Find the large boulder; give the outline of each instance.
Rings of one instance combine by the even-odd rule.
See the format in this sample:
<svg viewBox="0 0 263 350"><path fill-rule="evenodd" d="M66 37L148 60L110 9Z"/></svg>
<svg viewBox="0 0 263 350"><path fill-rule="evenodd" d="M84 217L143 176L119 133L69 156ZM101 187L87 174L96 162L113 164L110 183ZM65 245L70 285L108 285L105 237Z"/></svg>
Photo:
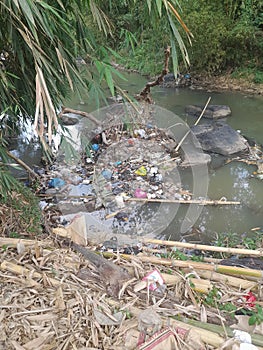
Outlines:
<svg viewBox="0 0 263 350"><path fill-rule="evenodd" d="M203 115L204 118L217 119L224 118L230 115L231 115L231 110L229 106L223 105L211 105L206 108L206 109ZM186 106L185 111L187 114L195 116L199 116L202 112L204 106L198 105L190 105Z"/></svg>
<svg viewBox="0 0 263 350"><path fill-rule="evenodd" d="M197 138L203 150L208 152L221 154L227 156L240 152L244 152L248 150L248 145L247 140L236 131L227 124L220 122L216 122L214 123L207 124L202 124L195 126L191 128L193 132Z"/></svg>

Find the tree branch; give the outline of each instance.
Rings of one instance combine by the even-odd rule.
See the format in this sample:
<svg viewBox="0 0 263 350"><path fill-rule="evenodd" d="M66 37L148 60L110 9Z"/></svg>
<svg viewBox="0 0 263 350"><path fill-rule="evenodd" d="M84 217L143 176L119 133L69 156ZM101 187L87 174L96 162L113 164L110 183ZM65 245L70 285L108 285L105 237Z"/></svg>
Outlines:
<svg viewBox="0 0 263 350"><path fill-rule="evenodd" d="M89 113L82 111L69 108L63 106L62 109L63 110L59 113L59 117L60 117L65 114L70 113L76 114L87 118L89 119L98 126L102 125L101 124L101 122L92 115Z"/></svg>
<svg viewBox="0 0 263 350"><path fill-rule="evenodd" d="M20 159L14 156L11 152L7 151L6 152L9 158L13 159L14 161L22 167L32 176L34 177L32 178L37 178L40 176L38 175L26 164Z"/></svg>
<svg viewBox="0 0 263 350"><path fill-rule="evenodd" d="M170 49L169 45L165 51L165 57L164 68L161 73L156 79L155 81L147 83L144 88L140 93L138 97L138 100L142 100L146 102L151 103L153 102L150 96L150 88L161 84L165 75L168 74L169 70L168 68L170 55Z"/></svg>

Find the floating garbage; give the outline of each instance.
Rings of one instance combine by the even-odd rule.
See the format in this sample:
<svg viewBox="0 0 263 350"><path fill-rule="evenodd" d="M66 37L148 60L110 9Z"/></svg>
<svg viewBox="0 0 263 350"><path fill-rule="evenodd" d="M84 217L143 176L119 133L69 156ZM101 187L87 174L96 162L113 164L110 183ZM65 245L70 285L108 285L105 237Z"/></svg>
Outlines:
<svg viewBox="0 0 263 350"><path fill-rule="evenodd" d="M110 180L113 174L110 170L106 169L102 171L101 174L106 180Z"/></svg>
<svg viewBox="0 0 263 350"><path fill-rule="evenodd" d="M92 144L91 147L93 151L97 152L100 148L100 146L99 145L95 143L96 144Z"/></svg>
<svg viewBox="0 0 263 350"><path fill-rule="evenodd" d="M134 193L134 197L137 198L147 198L147 193L141 189L139 188L137 188Z"/></svg>
<svg viewBox="0 0 263 350"><path fill-rule="evenodd" d="M48 186L51 188L60 188L64 186L66 184L64 180L60 178L53 178L48 182Z"/></svg>
<svg viewBox="0 0 263 350"><path fill-rule="evenodd" d="M141 176L146 176L147 175L147 171L145 167L143 166L142 166L134 172L136 173L134 174Z"/></svg>

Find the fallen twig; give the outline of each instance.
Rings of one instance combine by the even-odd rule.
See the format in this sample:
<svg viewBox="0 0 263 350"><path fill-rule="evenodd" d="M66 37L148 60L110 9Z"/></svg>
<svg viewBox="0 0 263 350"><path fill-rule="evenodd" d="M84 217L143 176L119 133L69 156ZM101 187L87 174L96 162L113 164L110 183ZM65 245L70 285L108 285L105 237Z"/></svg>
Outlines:
<svg viewBox="0 0 263 350"><path fill-rule="evenodd" d="M195 123L193 124L196 126L198 124L202 117L211 99L211 97L209 97L199 117ZM191 129L189 129L178 144L176 148L175 147L175 152L177 152L181 146L184 141L191 131Z"/></svg>

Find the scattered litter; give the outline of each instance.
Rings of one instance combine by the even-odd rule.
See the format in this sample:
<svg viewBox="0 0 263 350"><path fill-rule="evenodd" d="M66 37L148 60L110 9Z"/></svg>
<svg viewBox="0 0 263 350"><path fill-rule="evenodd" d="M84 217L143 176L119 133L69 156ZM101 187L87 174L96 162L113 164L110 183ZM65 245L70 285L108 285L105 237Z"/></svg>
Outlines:
<svg viewBox="0 0 263 350"><path fill-rule="evenodd" d="M158 289L160 287L158 286L163 286L164 282L163 278L159 272L160 271L154 270L146 275L143 279L143 281L147 281L149 286L149 290L154 291Z"/></svg>
<svg viewBox="0 0 263 350"><path fill-rule="evenodd" d="M48 186L51 188L60 188L64 186L66 184L64 180L59 178L55 178L51 179L48 183Z"/></svg>

